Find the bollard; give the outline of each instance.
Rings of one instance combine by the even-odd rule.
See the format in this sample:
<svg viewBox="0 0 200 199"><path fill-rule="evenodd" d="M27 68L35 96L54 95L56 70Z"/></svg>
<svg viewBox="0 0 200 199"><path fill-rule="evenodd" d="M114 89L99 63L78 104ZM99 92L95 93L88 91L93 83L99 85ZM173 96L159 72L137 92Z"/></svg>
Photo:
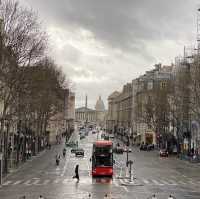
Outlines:
<svg viewBox="0 0 200 199"><path fill-rule="evenodd" d="M129 182L132 182L132 166L133 162L134 161L130 160L128 161L128 165L130 165L129 170Z"/></svg>

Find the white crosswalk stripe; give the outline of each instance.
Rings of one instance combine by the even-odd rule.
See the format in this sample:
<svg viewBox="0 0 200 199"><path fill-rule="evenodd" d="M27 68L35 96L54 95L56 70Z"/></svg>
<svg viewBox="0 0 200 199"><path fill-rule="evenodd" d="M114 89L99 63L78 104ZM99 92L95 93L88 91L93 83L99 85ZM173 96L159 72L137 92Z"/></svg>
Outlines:
<svg viewBox="0 0 200 199"><path fill-rule="evenodd" d="M159 182L156 180L152 179L152 182L156 185L163 186L164 184Z"/></svg>
<svg viewBox="0 0 200 199"><path fill-rule="evenodd" d="M12 183L12 181L5 181L7 182L3 183L3 187L4 186L8 185Z"/></svg>
<svg viewBox="0 0 200 199"><path fill-rule="evenodd" d="M28 186L32 185L32 180L28 180L23 183L23 184Z"/></svg>
<svg viewBox="0 0 200 199"><path fill-rule="evenodd" d="M22 183L22 180L19 180L15 182L11 185L17 185Z"/></svg>
<svg viewBox="0 0 200 199"><path fill-rule="evenodd" d="M142 180L145 184L149 184L150 182L146 179L142 179Z"/></svg>
<svg viewBox="0 0 200 199"><path fill-rule="evenodd" d="M42 179L38 178L23 180L19 180L13 181L9 180L3 183L3 186L11 186L9 185L16 186L22 185L29 186L38 186L43 185L43 186L51 184L71 184L76 183L76 181L74 178L73 180L71 176L66 178L48 179ZM169 179L149 179L143 178L141 179L136 179L136 181L144 185L155 186L165 186L163 185L172 186L180 186L193 185L200 186L198 183L198 180L197 182L189 180L188 181L182 180L176 180L171 178ZM110 183L114 185L112 186L119 187L120 187L122 183L126 182L127 179L121 179L113 178L113 180L104 179L98 180L91 179L93 178L89 176L85 176L81 178L79 184L85 184L90 185L88 184Z"/></svg>

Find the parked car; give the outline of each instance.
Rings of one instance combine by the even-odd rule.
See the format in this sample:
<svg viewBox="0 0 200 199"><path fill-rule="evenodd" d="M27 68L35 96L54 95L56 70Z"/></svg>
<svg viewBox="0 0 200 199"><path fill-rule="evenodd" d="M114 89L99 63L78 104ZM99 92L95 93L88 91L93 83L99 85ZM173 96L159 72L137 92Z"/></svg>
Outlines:
<svg viewBox="0 0 200 199"><path fill-rule="evenodd" d="M114 152L119 154L123 154L124 150L123 147L117 146L114 150Z"/></svg>
<svg viewBox="0 0 200 199"><path fill-rule="evenodd" d="M84 133L83 135L82 133L80 136L80 139L84 139L85 137Z"/></svg>
<svg viewBox="0 0 200 199"><path fill-rule="evenodd" d="M159 154L160 157L168 157L168 153L167 149L160 149Z"/></svg>
<svg viewBox="0 0 200 199"><path fill-rule="evenodd" d="M104 138L104 140L109 140L109 136L107 135L105 135Z"/></svg>
<svg viewBox="0 0 200 199"><path fill-rule="evenodd" d="M87 130L85 133L85 136L88 136L89 132Z"/></svg>
<svg viewBox="0 0 200 199"><path fill-rule="evenodd" d="M127 152L128 150L129 153L133 151L132 150L131 148L124 147L123 150L123 152Z"/></svg>
<svg viewBox="0 0 200 199"><path fill-rule="evenodd" d="M147 150L154 150L154 144L150 144L148 145L147 146Z"/></svg>
<svg viewBox="0 0 200 199"><path fill-rule="evenodd" d="M94 130L93 129L92 134L95 134L97 132Z"/></svg>
<svg viewBox="0 0 200 199"><path fill-rule="evenodd" d="M115 135L111 134L108 136L112 139L114 139L114 136Z"/></svg>
<svg viewBox="0 0 200 199"><path fill-rule="evenodd" d="M154 149L154 144L141 144L140 146L140 150L149 151Z"/></svg>
<svg viewBox="0 0 200 199"><path fill-rule="evenodd" d="M140 150L142 150L146 151L147 149L147 145L145 144L141 144L140 146Z"/></svg>
<svg viewBox="0 0 200 199"><path fill-rule="evenodd" d="M75 156L77 157L78 156L84 156L84 149L80 148L77 148L75 152Z"/></svg>
<svg viewBox="0 0 200 199"><path fill-rule="evenodd" d="M71 153L75 153L78 148L77 147L73 147L71 150Z"/></svg>
<svg viewBox="0 0 200 199"><path fill-rule="evenodd" d="M76 143L72 141L67 143L66 142L66 147L75 147L76 145Z"/></svg>

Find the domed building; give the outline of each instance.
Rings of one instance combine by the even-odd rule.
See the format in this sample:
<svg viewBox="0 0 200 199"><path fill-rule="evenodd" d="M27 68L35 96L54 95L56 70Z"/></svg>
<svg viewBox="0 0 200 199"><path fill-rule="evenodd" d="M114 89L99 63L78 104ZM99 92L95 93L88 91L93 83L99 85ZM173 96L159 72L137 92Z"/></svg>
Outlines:
<svg viewBox="0 0 200 199"><path fill-rule="evenodd" d="M95 107L96 115L96 120L97 124L103 127L105 125L105 121L106 113L105 106L103 100L102 101L101 96L99 96L99 98L96 103Z"/></svg>
<svg viewBox="0 0 200 199"><path fill-rule="evenodd" d="M107 110L106 112L105 108L104 103L100 95L97 101L95 106L95 110L91 109L90 110L87 106L87 96L86 98L85 107L83 107L77 108L75 113L76 121L82 123L96 123L94 124L98 125L102 127L105 127L106 117Z"/></svg>
<svg viewBox="0 0 200 199"><path fill-rule="evenodd" d="M99 98L96 103L95 108L96 111L98 111L102 112L103 111L104 113L105 109L105 108L103 100L102 101L101 96L99 96Z"/></svg>

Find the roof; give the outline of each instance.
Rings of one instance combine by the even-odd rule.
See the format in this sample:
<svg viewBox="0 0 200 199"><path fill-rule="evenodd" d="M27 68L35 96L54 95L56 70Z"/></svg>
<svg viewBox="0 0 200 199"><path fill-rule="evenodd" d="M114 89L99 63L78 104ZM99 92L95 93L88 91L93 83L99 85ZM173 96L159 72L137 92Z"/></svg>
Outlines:
<svg viewBox="0 0 200 199"><path fill-rule="evenodd" d="M121 93L117 91L114 91L108 98L108 99L112 99L116 97Z"/></svg>
<svg viewBox="0 0 200 199"><path fill-rule="evenodd" d="M94 145L99 146L111 146L112 145L112 141L102 140L94 142Z"/></svg>
<svg viewBox="0 0 200 199"><path fill-rule="evenodd" d="M95 110L84 107L79 107L81 108L76 108L76 112L88 112L95 111Z"/></svg>
<svg viewBox="0 0 200 199"><path fill-rule="evenodd" d="M97 110L95 111L105 111L105 108L103 100L102 101L101 96L99 96L99 98L96 103L95 109Z"/></svg>

